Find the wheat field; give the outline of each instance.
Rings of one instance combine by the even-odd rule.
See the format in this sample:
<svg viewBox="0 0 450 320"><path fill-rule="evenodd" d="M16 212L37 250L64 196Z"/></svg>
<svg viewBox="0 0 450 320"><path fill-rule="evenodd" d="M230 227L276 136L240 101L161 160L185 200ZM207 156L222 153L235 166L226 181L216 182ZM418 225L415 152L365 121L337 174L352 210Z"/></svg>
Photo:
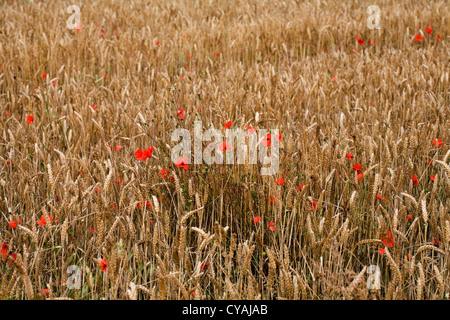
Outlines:
<svg viewBox="0 0 450 320"><path fill-rule="evenodd" d="M2 1L0 20L0 300L47 299L163 299L198 300L257 299L265 300L370 299L449 299L450 238L449 60L450 2L443 0L430 1L246 0L159 0L35 1ZM175 164L171 159L171 133L178 128L193 131L196 119L202 121L204 128L280 129L279 171L274 175L260 175L261 164ZM379 29L368 28L368 6L377 5L380 10ZM80 6L81 22L74 28L67 27L71 5Z"/></svg>

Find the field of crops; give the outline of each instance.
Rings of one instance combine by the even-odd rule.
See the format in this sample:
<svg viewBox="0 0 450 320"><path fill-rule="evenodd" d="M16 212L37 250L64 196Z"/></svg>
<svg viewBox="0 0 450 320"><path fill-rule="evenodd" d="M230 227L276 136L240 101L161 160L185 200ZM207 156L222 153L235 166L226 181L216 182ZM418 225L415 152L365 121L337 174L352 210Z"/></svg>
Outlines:
<svg viewBox="0 0 450 320"><path fill-rule="evenodd" d="M16 1L0 3L0 290L1 300L46 299L178 299L188 300L257 299L293 300L300 299L449 299L450 289L450 145L450 54L450 2L443 0L430 1L248 0L70 0ZM201 156L209 153L221 158L238 151L238 141L225 138L212 145L204 136L209 128L226 137L226 130L237 129L257 139L257 147L266 146L272 160L278 163L273 174L262 174L265 165L245 154L242 162L209 163L203 159L194 162L194 129L199 120L202 125ZM173 132L191 134L192 157L174 156Z"/></svg>

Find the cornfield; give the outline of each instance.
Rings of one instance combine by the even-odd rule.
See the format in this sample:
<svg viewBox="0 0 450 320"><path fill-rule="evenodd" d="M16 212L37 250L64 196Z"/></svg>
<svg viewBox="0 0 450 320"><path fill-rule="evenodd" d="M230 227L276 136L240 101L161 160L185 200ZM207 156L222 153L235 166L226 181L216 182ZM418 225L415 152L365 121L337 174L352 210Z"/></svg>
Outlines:
<svg viewBox="0 0 450 320"><path fill-rule="evenodd" d="M450 214L449 23L449 1L376 1L379 8L379 28L368 28L370 1L225 0L157 0L37 1L19 0L0 3L0 245L0 300L42 299L267 300L328 299L449 299ZM275 175L260 175L261 164L217 164L173 163L171 133L178 128L193 132L197 120L224 133L226 128L249 130L279 129L279 169ZM67 27L71 5L79 6L81 18L75 29Z"/></svg>

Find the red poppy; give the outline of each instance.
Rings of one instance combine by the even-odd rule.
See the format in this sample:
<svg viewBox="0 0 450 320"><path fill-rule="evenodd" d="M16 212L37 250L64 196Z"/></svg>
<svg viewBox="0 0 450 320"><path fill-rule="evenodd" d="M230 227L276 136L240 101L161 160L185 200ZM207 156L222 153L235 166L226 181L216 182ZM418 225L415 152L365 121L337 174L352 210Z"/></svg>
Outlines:
<svg viewBox="0 0 450 320"><path fill-rule="evenodd" d="M267 147L271 146L271 134L266 134L263 140L262 139L262 144Z"/></svg>
<svg viewBox="0 0 450 320"><path fill-rule="evenodd" d="M385 254L385 249L384 248L380 248L379 253L380 254L382 255Z"/></svg>
<svg viewBox="0 0 450 320"><path fill-rule="evenodd" d="M413 180L413 185L417 185L415 186L419 185L419 182L417 178L417 175L414 176L414 178L411 174L410 177L410 179Z"/></svg>
<svg viewBox="0 0 450 320"><path fill-rule="evenodd" d="M31 115L30 114L27 118L26 122L29 124L34 121L34 117Z"/></svg>
<svg viewBox="0 0 450 320"><path fill-rule="evenodd" d="M232 150L233 148L231 144L226 141L222 142L219 146L219 150L223 152L227 152Z"/></svg>
<svg viewBox="0 0 450 320"><path fill-rule="evenodd" d="M372 39L369 40L370 45L374 45L375 43L376 42Z"/></svg>
<svg viewBox="0 0 450 320"><path fill-rule="evenodd" d="M437 180L436 179L436 175L432 176L430 176L430 179L433 181Z"/></svg>
<svg viewBox="0 0 450 320"><path fill-rule="evenodd" d="M432 31L432 28L431 27L427 27L425 31L426 33L430 35Z"/></svg>
<svg viewBox="0 0 450 320"><path fill-rule="evenodd" d="M52 82L52 85L55 86L56 86L56 82Z"/></svg>
<svg viewBox="0 0 450 320"><path fill-rule="evenodd" d="M4 242L2 245L0 253L2 256L4 260L7 255L8 255L9 249L8 245Z"/></svg>
<svg viewBox="0 0 450 320"><path fill-rule="evenodd" d="M392 247L394 246L393 235L388 229L386 236L388 238L386 239L384 234L382 237L382 242L384 246Z"/></svg>
<svg viewBox="0 0 450 320"><path fill-rule="evenodd" d="M443 140L439 139L434 140L432 141L433 145L438 146L440 148L443 144Z"/></svg>
<svg viewBox="0 0 450 320"><path fill-rule="evenodd" d="M360 173L362 166L361 164L357 163L353 165L353 170L358 171L358 173Z"/></svg>
<svg viewBox="0 0 450 320"><path fill-rule="evenodd" d="M160 43L160 41L156 41L156 45L159 45Z"/></svg>
<svg viewBox="0 0 450 320"><path fill-rule="evenodd" d="M81 30L82 26L80 23L78 26L77 25L75 29L78 31Z"/></svg>
<svg viewBox="0 0 450 320"><path fill-rule="evenodd" d="M104 271L108 270L107 269L107 263L106 259L104 259L100 261L99 265L101 266L101 270Z"/></svg>
<svg viewBox="0 0 450 320"><path fill-rule="evenodd" d="M379 200L383 199L382 198L382 196L378 194L377 196L376 194L376 198Z"/></svg>
<svg viewBox="0 0 450 320"><path fill-rule="evenodd" d="M115 179L114 182L115 183L118 185L120 185L123 181L123 179L121 178L117 179Z"/></svg>
<svg viewBox="0 0 450 320"><path fill-rule="evenodd" d="M270 222L268 223L269 227L269 230L274 231L275 229L274 222Z"/></svg>
<svg viewBox="0 0 450 320"><path fill-rule="evenodd" d="M178 158L177 160L176 158L175 165L180 168L185 168L183 169L188 170L189 166L188 164L188 160L187 157L185 157L182 159Z"/></svg>
<svg viewBox="0 0 450 320"><path fill-rule="evenodd" d="M47 77L47 73L44 73L42 76L43 79L46 79Z"/></svg>
<svg viewBox="0 0 450 320"><path fill-rule="evenodd" d="M211 263L202 263L201 266L201 270L205 270L209 268L210 264Z"/></svg>
<svg viewBox="0 0 450 320"><path fill-rule="evenodd" d="M184 116L183 111L184 111L182 107L180 107L176 112L179 118L179 119L184 120Z"/></svg>
<svg viewBox="0 0 450 320"><path fill-rule="evenodd" d="M161 169L160 171L160 175L162 178L166 178L167 175L171 173L170 172L168 169Z"/></svg>
<svg viewBox="0 0 450 320"><path fill-rule="evenodd" d="M276 184L280 186L284 184L284 179L280 177L280 178L276 180Z"/></svg>
<svg viewBox="0 0 450 320"><path fill-rule="evenodd" d="M438 33L437 38L437 42L439 42L441 38L441 37Z"/></svg>
<svg viewBox="0 0 450 320"><path fill-rule="evenodd" d="M416 34L414 40L414 41L419 42L417 41L422 41L423 37L423 36L418 35L420 34Z"/></svg>
<svg viewBox="0 0 450 320"><path fill-rule="evenodd" d="M148 148L145 150L138 149L135 153L135 155L134 155L137 160L140 160L145 162L147 158L152 158L152 153L154 149L154 147L152 146L149 148Z"/></svg>
<svg viewBox="0 0 450 320"><path fill-rule="evenodd" d="M311 204L313 208L314 211L316 211L316 209L317 201L313 201Z"/></svg>
<svg viewBox="0 0 450 320"><path fill-rule="evenodd" d="M271 195L270 197L270 201L273 205L275 202L275 200L273 195Z"/></svg>
<svg viewBox="0 0 450 320"><path fill-rule="evenodd" d="M411 260L412 256L409 254L407 254L407 259L410 260Z"/></svg>
<svg viewBox="0 0 450 320"><path fill-rule="evenodd" d="M438 236L436 236L433 241L434 246L435 245L439 245L440 241Z"/></svg>
<svg viewBox="0 0 450 320"><path fill-rule="evenodd" d="M41 293L44 294L49 294L49 289L41 289Z"/></svg>
<svg viewBox="0 0 450 320"><path fill-rule="evenodd" d="M14 220L10 222L9 225L11 228L15 229L17 226L15 221Z"/></svg>
<svg viewBox="0 0 450 320"><path fill-rule="evenodd" d="M152 205L149 203L145 201L144 202L143 200L142 205L145 206L152 208ZM141 203L138 203L137 207L140 208L141 207Z"/></svg>
<svg viewBox="0 0 450 320"><path fill-rule="evenodd" d="M335 82L336 81L336 77L334 76L330 79Z"/></svg>
<svg viewBox="0 0 450 320"><path fill-rule="evenodd" d="M412 215L410 214L407 216L408 220L411 220L412 219Z"/></svg>
<svg viewBox="0 0 450 320"><path fill-rule="evenodd" d="M249 126L247 126L246 129L247 129L249 134L252 134L257 130Z"/></svg>
<svg viewBox="0 0 450 320"><path fill-rule="evenodd" d="M220 57L221 54L217 52L215 52L215 55L219 57Z"/></svg>
<svg viewBox="0 0 450 320"><path fill-rule="evenodd" d="M119 145L118 144L115 148L116 151L119 151L122 147Z"/></svg>
<svg viewBox="0 0 450 320"><path fill-rule="evenodd" d="M254 223L258 223L260 220L260 216L258 216L254 218L253 221Z"/></svg>
<svg viewBox="0 0 450 320"><path fill-rule="evenodd" d="M362 39L358 39L357 42L358 40L358 44L362 46L363 44L364 46L365 41Z"/></svg>
<svg viewBox="0 0 450 320"><path fill-rule="evenodd" d="M359 173L357 176L357 180L359 181L363 179L364 175L363 173Z"/></svg>
<svg viewBox="0 0 450 320"><path fill-rule="evenodd" d="M348 153L347 152L345 157L349 160L352 161L350 160L354 160L352 159L353 155L354 154Z"/></svg>
<svg viewBox="0 0 450 320"><path fill-rule="evenodd" d="M11 113L11 111L9 110L6 111L6 116L9 116Z"/></svg>
<svg viewBox="0 0 450 320"><path fill-rule="evenodd" d="M305 184L302 184L297 186L297 191L301 191L305 186Z"/></svg>
<svg viewBox="0 0 450 320"><path fill-rule="evenodd" d="M93 105L93 106L90 107L95 111L98 107L97 105Z"/></svg>
<svg viewBox="0 0 450 320"><path fill-rule="evenodd" d="M46 221L47 222L44 216L45 215L41 215L40 220L37 221L37 223L39 226L43 226L46 225ZM52 221L54 217L53 216L49 216L49 220L50 222Z"/></svg>
<svg viewBox="0 0 450 320"><path fill-rule="evenodd" d="M230 128L232 124L232 121L227 121L224 125L226 129Z"/></svg>
<svg viewBox="0 0 450 320"><path fill-rule="evenodd" d="M282 134L276 134L275 137L277 141L281 141L282 137Z"/></svg>

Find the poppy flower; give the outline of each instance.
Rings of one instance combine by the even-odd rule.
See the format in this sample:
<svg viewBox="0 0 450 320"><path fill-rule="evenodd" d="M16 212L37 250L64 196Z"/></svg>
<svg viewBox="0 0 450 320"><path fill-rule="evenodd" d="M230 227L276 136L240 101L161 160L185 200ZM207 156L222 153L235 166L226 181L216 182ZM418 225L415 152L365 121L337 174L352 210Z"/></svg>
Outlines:
<svg viewBox="0 0 450 320"><path fill-rule="evenodd" d="M49 294L49 289L41 289L41 293L44 294Z"/></svg>
<svg viewBox="0 0 450 320"><path fill-rule="evenodd" d="M82 26L80 23L78 26L77 25L75 29L78 31L81 30Z"/></svg>
<svg viewBox="0 0 450 320"><path fill-rule="evenodd" d="M182 107L180 107L176 112L179 118L179 119L184 120L184 116L183 111L184 111Z"/></svg>
<svg viewBox="0 0 450 320"><path fill-rule="evenodd" d="M156 45L159 45L160 43L160 41L156 41Z"/></svg>
<svg viewBox="0 0 450 320"><path fill-rule="evenodd" d="M249 134L252 134L257 130L249 126L246 127L246 128Z"/></svg>
<svg viewBox="0 0 450 320"><path fill-rule="evenodd" d="M2 245L0 253L2 255L3 259L6 257L9 251L9 249L8 245L4 242Z"/></svg>
<svg viewBox="0 0 450 320"><path fill-rule="evenodd" d="M415 41L417 42L422 41L423 38L424 37L418 34L416 34L414 40Z"/></svg>
<svg viewBox="0 0 450 320"><path fill-rule="evenodd" d="M410 179L413 181L413 185L417 185L415 186L419 185L419 182L417 178L417 175L414 176L410 175Z"/></svg>
<svg viewBox="0 0 450 320"><path fill-rule="evenodd" d="M382 198L382 196L378 194L377 193L376 198L379 200L383 199Z"/></svg>
<svg viewBox="0 0 450 320"><path fill-rule="evenodd" d="M437 180L436 179L436 175L432 176L430 176L430 179L433 181Z"/></svg>
<svg viewBox="0 0 450 320"><path fill-rule="evenodd" d="M432 31L432 28L431 27L427 27L425 31L426 33L430 35Z"/></svg>
<svg viewBox="0 0 450 320"><path fill-rule="evenodd" d="M351 160L349 161L354 160L352 159L353 155L354 154L348 153L346 153L345 157L349 160Z"/></svg>
<svg viewBox="0 0 450 320"><path fill-rule="evenodd" d="M91 233L95 233L95 231L94 227L91 227L90 229Z"/></svg>
<svg viewBox="0 0 450 320"><path fill-rule="evenodd" d="M11 113L11 111L9 110L6 111L6 116L9 116Z"/></svg>
<svg viewBox="0 0 450 320"><path fill-rule="evenodd" d="M52 82L52 85L55 86L56 86L56 82Z"/></svg>
<svg viewBox="0 0 450 320"><path fill-rule="evenodd" d="M162 178L166 178L167 175L171 173L170 172L168 169L161 169L160 171L160 175Z"/></svg>
<svg viewBox="0 0 450 320"><path fill-rule="evenodd" d="M370 45L374 45L375 43L376 42L372 39L369 40Z"/></svg>
<svg viewBox="0 0 450 320"><path fill-rule="evenodd" d="M438 33L437 37L436 41L437 40L438 43L440 41L441 37Z"/></svg>
<svg viewBox="0 0 450 320"><path fill-rule="evenodd" d="M254 218L253 221L254 223L258 223L260 220L260 216L258 216Z"/></svg>
<svg viewBox="0 0 450 320"><path fill-rule="evenodd" d="M230 128L232 124L232 121L227 121L224 125L226 129Z"/></svg>
<svg viewBox="0 0 450 320"><path fill-rule="evenodd" d="M232 150L232 145L226 141L222 142L219 146L219 150L223 152L227 152Z"/></svg>
<svg viewBox="0 0 450 320"><path fill-rule="evenodd" d="M90 107L95 111L98 107L97 105L93 105L93 106Z"/></svg>
<svg viewBox="0 0 450 320"><path fill-rule="evenodd" d="M201 270L205 270L209 268L210 264L211 263L202 263L201 266Z"/></svg>
<svg viewBox="0 0 450 320"><path fill-rule="evenodd" d="M29 124L30 124L34 121L34 117L31 115L30 114L27 118L26 122Z"/></svg>
<svg viewBox="0 0 450 320"><path fill-rule="evenodd" d="M358 44L362 46L363 44L364 46L365 41L362 39L358 39L357 42L358 40Z"/></svg>
<svg viewBox="0 0 450 320"><path fill-rule="evenodd" d="M382 236L382 242L384 246L392 247L394 246L393 235L389 230L388 230L386 235L385 235ZM385 236L388 238L386 240Z"/></svg>
<svg viewBox="0 0 450 320"><path fill-rule="evenodd" d="M107 263L106 259L104 259L100 261L99 265L101 266L101 270L104 271L108 270L107 269Z"/></svg>
<svg viewBox="0 0 450 320"><path fill-rule="evenodd" d="M47 73L44 73L42 76L43 79L46 79L47 77Z"/></svg>
<svg viewBox="0 0 450 320"><path fill-rule="evenodd" d="M284 184L284 179L280 177L280 179L279 177L276 181L276 184L280 186Z"/></svg>
<svg viewBox="0 0 450 320"><path fill-rule="evenodd" d="M266 134L263 140L262 139L262 144L267 147L271 146L271 134Z"/></svg>
<svg viewBox="0 0 450 320"><path fill-rule="evenodd" d="M363 179L364 175L363 173L359 173L357 176L357 180L359 181Z"/></svg>
<svg viewBox="0 0 450 320"><path fill-rule="evenodd" d="M117 179L114 179L114 181L112 181L118 185L120 185L123 181L123 179L121 178Z"/></svg>
<svg viewBox="0 0 450 320"><path fill-rule="evenodd" d="M39 226L43 226L46 225L46 220L44 216L45 215L41 215L40 220L37 221L37 223ZM49 220L50 222L52 221L54 217L53 216L49 216Z"/></svg>
<svg viewBox="0 0 450 320"><path fill-rule="evenodd" d="M313 201L311 204L313 208L314 211L316 211L316 209L317 201Z"/></svg>
<svg viewBox="0 0 450 320"><path fill-rule="evenodd" d="M17 226L15 221L14 220L10 222L9 225L11 228L15 229Z"/></svg>
<svg viewBox="0 0 450 320"><path fill-rule="evenodd" d="M296 191L301 191L305 186L305 184L300 184L302 185L298 185L296 189L298 190Z"/></svg>
<svg viewBox="0 0 450 320"><path fill-rule="evenodd" d="M385 249L384 248L380 248L379 253L381 255L385 254Z"/></svg>
<svg viewBox="0 0 450 320"><path fill-rule="evenodd" d="M218 57L220 57L221 54L219 52L215 52L215 55Z"/></svg>
<svg viewBox="0 0 450 320"><path fill-rule="evenodd" d="M275 229L274 222L270 222L268 223L269 227L269 230L274 231Z"/></svg>
<svg viewBox="0 0 450 320"><path fill-rule="evenodd" d="M115 148L116 151L119 151L122 147L119 145L118 144Z"/></svg>
<svg viewBox="0 0 450 320"><path fill-rule="evenodd" d="M152 208L152 205L149 203L145 201L143 201L142 204L142 206L146 206ZM137 207L139 208L141 207L141 203L138 203Z"/></svg>
<svg viewBox="0 0 450 320"><path fill-rule="evenodd" d="M410 260L411 260L412 256L409 254L407 254L407 259Z"/></svg>
<svg viewBox="0 0 450 320"><path fill-rule="evenodd" d="M440 241L438 236L436 236L433 241L434 246L435 245L439 245Z"/></svg>
<svg viewBox="0 0 450 320"><path fill-rule="evenodd" d="M336 81L336 77L334 76L330 79L334 82Z"/></svg>
<svg viewBox="0 0 450 320"><path fill-rule="evenodd" d="M152 146L149 148L148 148L145 150L138 149L135 153L135 155L134 155L137 160L140 160L145 162L147 158L152 158L152 153L154 149L154 147Z"/></svg>
<svg viewBox="0 0 450 320"><path fill-rule="evenodd" d="M362 166L361 164L357 163L353 165L353 170L358 171L358 173L360 173Z"/></svg>
<svg viewBox="0 0 450 320"><path fill-rule="evenodd" d="M427 165L430 167L432 167L432 163L433 161L434 160L430 159L427 161Z"/></svg>
<svg viewBox="0 0 450 320"><path fill-rule="evenodd" d="M183 169L188 170L189 166L188 164L188 160L187 157L185 157L182 159L178 158L177 160L176 158L175 165L180 168L185 168Z"/></svg>
<svg viewBox="0 0 450 320"><path fill-rule="evenodd" d="M411 220L412 219L412 215L410 213L407 217L408 220Z"/></svg>
<svg viewBox="0 0 450 320"><path fill-rule="evenodd" d="M273 205L275 202L275 200L273 195L271 195L270 197L270 201Z"/></svg>
<svg viewBox="0 0 450 320"><path fill-rule="evenodd" d="M432 141L433 145L438 146L440 148L443 144L443 140L439 139L434 140Z"/></svg>

